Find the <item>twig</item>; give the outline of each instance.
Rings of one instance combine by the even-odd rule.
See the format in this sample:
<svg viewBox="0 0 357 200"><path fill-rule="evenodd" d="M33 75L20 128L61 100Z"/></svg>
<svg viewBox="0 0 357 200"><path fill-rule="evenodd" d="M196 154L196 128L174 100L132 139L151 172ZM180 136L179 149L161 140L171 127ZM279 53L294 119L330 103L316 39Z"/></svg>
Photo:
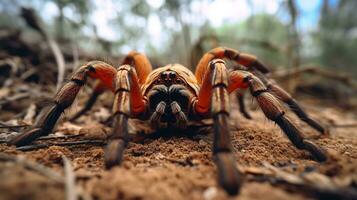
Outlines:
<svg viewBox="0 0 357 200"><path fill-rule="evenodd" d="M51 50L56 61L57 67L58 67L57 86L56 86L58 91L63 82L65 73L65 62L64 57L58 45L55 40L50 37L50 36L45 30L40 20L36 14L33 9L21 7L21 15L27 24L29 26L40 33L42 37L46 40Z"/></svg>
<svg viewBox="0 0 357 200"><path fill-rule="evenodd" d="M6 128L14 132L18 132L19 130L17 129L21 128L24 128L30 126L26 124L20 125L10 125L3 122L0 122L0 128Z"/></svg>
<svg viewBox="0 0 357 200"><path fill-rule="evenodd" d="M71 164L70 160L68 160L66 156L63 155L62 157L64 165L65 182L66 200L75 200L79 199L77 198L78 196L76 191L75 176L74 171L73 173L73 168Z"/></svg>
<svg viewBox="0 0 357 200"><path fill-rule="evenodd" d="M350 124L332 124L331 126L335 128L352 128L357 126L357 123L352 123Z"/></svg>
<svg viewBox="0 0 357 200"><path fill-rule="evenodd" d="M262 163L266 168L252 168L250 167L241 169L245 174L250 175L250 181L270 182L276 184L289 185L304 191L309 192L317 197L317 198L322 199L329 197L329 199L346 199L357 200L357 191L347 185L348 184L343 185L336 183L328 177L322 174L316 173L317 172L306 173L300 176L287 172L275 167L268 163Z"/></svg>
<svg viewBox="0 0 357 200"><path fill-rule="evenodd" d="M0 128L20 128L27 127L30 126L25 124L23 125L9 125L3 122L0 122Z"/></svg>
<svg viewBox="0 0 357 200"><path fill-rule="evenodd" d="M76 138L84 135L84 134L68 135L58 135L60 136L52 134L51 135L39 137L37 140L44 140L59 139L63 139Z"/></svg>
<svg viewBox="0 0 357 200"><path fill-rule="evenodd" d="M33 120L36 114L36 105L32 103L28 108L24 117L24 120L22 120L26 123L31 123Z"/></svg>
<svg viewBox="0 0 357 200"><path fill-rule="evenodd" d="M27 169L34 171L57 182L63 183L63 179L61 176L61 175L47 167L38 163L24 159L26 158L22 156L13 156L8 154L2 153L0 153L0 161L5 162L12 162L20 165Z"/></svg>
<svg viewBox="0 0 357 200"><path fill-rule="evenodd" d="M30 97L30 94L28 93L19 93L21 94L17 94L13 96L8 97L3 100L0 101L0 106L8 103L9 102L16 101L22 99L24 99Z"/></svg>
<svg viewBox="0 0 357 200"><path fill-rule="evenodd" d="M81 145L102 145L106 144L106 142L102 140L82 140L82 141L64 142L51 143L41 144L36 144L24 146L18 147L17 146L16 150L24 151L28 151L40 149L49 147L50 146L64 146Z"/></svg>
<svg viewBox="0 0 357 200"><path fill-rule="evenodd" d="M63 55L58 45L54 40L49 37L47 37L48 43L50 47L51 51L52 51L56 61L58 69L57 83L56 88L57 92L59 90L63 83L65 74L65 63Z"/></svg>
<svg viewBox="0 0 357 200"><path fill-rule="evenodd" d="M193 163L189 160L188 159L184 160L170 158L166 158L166 156L164 159L172 163L181 165L182 166L193 166Z"/></svg>
<svg viewBox="0 0 357 200"><path fill-rule="evenodd" d="M65 139L76 138L84 135L85 134L69 135L63 135L59 136L55 135L51 134L53 135L46 136L42 136L37 139L38 140L44 140L61 139ZM5 143L9 142L8 138L10 137L8 136L6 137L0 137L0 143ZM41 145L40 143L39 145ZM46 147L45 145L44 147Z"/></svg>

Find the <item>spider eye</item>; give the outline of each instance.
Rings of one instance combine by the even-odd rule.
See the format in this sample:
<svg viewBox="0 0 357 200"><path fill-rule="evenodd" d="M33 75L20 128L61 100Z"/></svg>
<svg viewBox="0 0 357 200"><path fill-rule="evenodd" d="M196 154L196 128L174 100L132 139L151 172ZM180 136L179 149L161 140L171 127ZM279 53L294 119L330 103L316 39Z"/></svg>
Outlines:
<svg viewBox="0 0 357 200"><path fill-rule="evenodd" d="M180 79L177 79L176 82L178 84L182 84L184 82Z"/></svg>
<svg viewBox="0 0 357 200"><path fill-rule="evenodd" d="M170 72L169 74L169 78L174 79L176 77L176 73L174 72Z"/></svg>

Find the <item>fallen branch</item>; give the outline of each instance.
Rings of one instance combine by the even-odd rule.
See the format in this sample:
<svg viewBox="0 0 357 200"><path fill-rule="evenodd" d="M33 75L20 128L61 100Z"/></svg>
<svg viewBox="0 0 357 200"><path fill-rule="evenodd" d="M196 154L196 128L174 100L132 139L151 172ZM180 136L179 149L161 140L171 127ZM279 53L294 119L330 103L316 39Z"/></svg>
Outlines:
<svg viewBox="0 0 357 200"><path fill-rule="evenodd" d="M65 139L76 138L84 135L84 134L68 135L57 135L51 134L51 135L39 137L37 140L44 140L59 139Z"/></svg>
<svg viewBox="0 0 357 200"><path fill-rule="evenodd" d="M16 150L25 151L30 151L45 148L52 146L64 146L81 145L96 145L100 146L106 144L106 142L102 140L82 140L82 141L64 142L48 143L44 143L29 145L18 147L17 146Z"/></svg>
<svg viewBox="0 0 357 200"><path fill-rule="evenodd" d="M79 198L77 198L78 196L76 191L75 176L70 160L68 160L66 156L62 156L63 161L64 165L65 184L66 198L66 200L76 200Z"/></svg>
<svg viewBox="0 0 357 200"><path fill-rule="evenodd" d="M28 93L19 93L21 94L17 94L13 96L7 97L0 101L0 106L1 106L10 102L11 102L23 99L30 97L30 94Z"/></svg>
<svg viewBox="0 0 357 200"><path fill-rule="evenodd" d="M331 126L335 128L350 128L357 127L357 123L352 123L350 124L332 124Z"/></svg>
<svg viewBox="0 0 357 200"><path fill-rule="evenodd" d="M78 137L83 136L83 134L71 135L62 135L60 136L51 134L51 135L46 136L42 136L37 139L38 140L47 140L64 139L76 138ZM6 137L0 137L0 143L7 143L9 142L8 138L10 137L8 136Z"/></svg>
<svg viewBox="0 0 357 200"><path fill-rule="evenodd" d="M10 125L3 122L0 122L0 128L20 128L27 127L30 126L25 124L23 125Z"/></svg>
<svg viewBox="0 0 357 200"><path fill-rule="evenodd" d="M21 7L21 15L23 19L24 19L28 26L39 32L42 37L46 40L51 50L56 61L56 62L58 69L57 83L56 87L58 91L60 87L61 87L64 80L65 72L65 62L64 57L56 41L50 37L50 35L46 32L41 23L39 19L33 9Z"/></svg>
<svg viewBox="0 0 357 200"><path fill-rule="evenodd" d="M48 39L47 40L51 50L52 50L53 53L58 67L58 71L56 88L57 92L59 90L63 83L65 74L65 63L63 55L57 43L52 39L48 37Z"/></svg>
<svg viewBox="0 0 357 200"><path fill-rule="evenodd" d="M244 168L239 169L246 174L249 182L250 181L269 182L274 184L289 185L295 187L296 189L308 192L320 199L342 199L357 200L357 192L353 187L349 187L350 183L343 185L339 182L335 181L328 177L322 174L315 172L305 173L299 176L282 170L268 163L264 162L263 164L265 168L250 167Z"/></svg>

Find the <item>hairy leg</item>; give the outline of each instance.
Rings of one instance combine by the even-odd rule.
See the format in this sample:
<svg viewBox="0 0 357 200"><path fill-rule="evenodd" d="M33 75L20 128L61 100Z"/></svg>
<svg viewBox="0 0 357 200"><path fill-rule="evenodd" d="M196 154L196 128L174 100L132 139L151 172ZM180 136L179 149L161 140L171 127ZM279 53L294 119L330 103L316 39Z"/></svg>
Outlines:
<svg viewBox="0 0 357 200"><path fill-rule="evenodd" d="M147 77L150 73L152 71L152 67L147 57L143 54L139 53L135 51L130 51L127 55L123 60L121 65L125 65L126 64L133 66L136 70L139 84L142 85L145 81ZM70 119L70 121L74 121L91 109L97 99L105 90L106 89L100 81L99 83L97 83L89 99L84 107Z"/></svg>
<svg viewBox="0 0 357 200"><path fill-rule="evenodd" d="M73 102L82 86L86 83L87 78L90 77L100 80L104 87L106 87L111 90L113 90L113 80L116 73L116 69L110 65L106 63L99 61L92 61L81 67L73 74L69 82L64 85L55 96L53 101L51 105L43 110L36 121L36 122L31 128L16 136L9 141L9 144L17 145L18 146L25 145L32 142L32 141L41 136L47 135L51 132L55 125L58 119L65 109L69 107Z"/></svg>
<svg viewBox="0 0 357 200"><path fill-rule="evenodd" d="M144 114L147 109L147 102L143 97L141 93L140 86L138 81L138 77L133 67L126 65L122 65L118 70L115 81L115 97L113 107L113 114L114 118L113 127L114 127L107 146L105 150L105 164L107 168L110 168L121 163L123 154L129 140L128 133L128 118L131 116L136 116L142 114Z"/></svg>
<svg viewBox="0 0 357 200"><path fill-rule="evenodd" d="M74 115L71 117L69 121L73 122L83 115L92 108L96 101L99 96L104 92L106 88L105 87L101 82L97 82L90 97L87 101L84 107L80 110Z"/></svg>
<svg viewBox="0 0 357 200"><path fill-rule="evenodd" d="M255 70L253 70L253 74L255 74L267 87L270 93L271 93L289 106L289 107L301 120L305 122L313 128L323 134L327 134L329 130L327 130L317 122L310 117L301 107L295 99L287 92L283 89L273 80L268 78L263 74Z"/></svg>
<svg viewBox="0 0 357 200"><path fill-rule="evenodd" d="M148 59L145 55L135 51L130 51L124 59L122 63L122 65L128 64L129 65L134 66L135 70L136 70L138 79L138 82L141 86L144 82L145 83L147 76L151 73L152 69L152 66Z"/></svg>
<svg viewBox="0 0 357 200"><path fill-rule="evenodd" d="M210 62L204 77L198 98L194 104L194 109L197 115L206 116L209 112L214 121L214 133L213 156L217 167L218 179L219 183L229 194L234 195L238 193L242 182L241 175L236 166L234 157L232 154L232 148L229 127L229 98L227 89L228 85L228 74L223 60L217 59Z"/></svg>
<svg viewBox="0 0 357 200"><path fill-rule="evenodd" d="M315 159L321 162L326 160L327 156L323 150L315 144L308 140L303 138L300 132L296 127L291 121L290 119L286 117L282 107L277 98L268 92L268 90L261 80L257 77L250 73L246 71L240 71L238 70L230 72L230 84L228 88L228 92L232 92L236 89L241 88L247 88L249 87L252 94L256 99L260 107L264 113L267 118L277 123L287 136L294 145L299 149L304 149L308 151L313 155Z"/></svg>
<svg viewBox="0 0 357 200"><path fill-rule="evenodd" d="M209 63L211 60L219 58L220 59L226 58L227 59L232 60L250 69L256 69L263 73L265 73L269 72L269 69L254 56L249 54L239 52L239 51L230 48L222 47L218 47L211 50L207 53L203 55L203 56L199 62L196 67L195 75L199 83L202 83L205 74L208 69Z"/></svg>
<svg viewBox="0 0 357 200"><path fill-rule="evenodd" d="M246 109L245 101L244 97L244 93L241 91L237 91L236 93L237 101L238 99L239 109L240 113L247 119L252 119L251 115L249 113Z"/></svg>

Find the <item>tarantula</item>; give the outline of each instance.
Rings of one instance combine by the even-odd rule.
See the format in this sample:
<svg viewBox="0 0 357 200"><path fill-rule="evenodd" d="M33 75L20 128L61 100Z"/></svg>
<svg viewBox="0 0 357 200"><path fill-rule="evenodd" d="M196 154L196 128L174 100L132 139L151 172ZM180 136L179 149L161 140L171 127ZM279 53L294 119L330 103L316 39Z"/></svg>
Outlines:
<svg viewBox="0 0 357 200"><path fill-rule="evenodd" d="M242 183L241 174L236 167L236 162L232 153L232 148L229 130L229 115L230 111L229 94L240 88L244 89L249 88L252 95L257 101L265 116L276 123L284 132L290 140L297 148L309 151L316 160L321 162L327 159L326 152L312 142L303 138L299 130L285 115L280 100L287 104L302 120L321 132L325 131L319 124L314 121L303 111L292 97L263 74L269 72L268 68L253 56L228 48L219 47L211 50L202 57L196 68L195 74L180 64L170 64L154 70L146 56L134 51L130 52L125 58L120 67L116 68L104 62L98 61L92 61L80 67L71 77L70 81L63 86L55 96L52 105L43 112L35 124L29 129L13 138L9 143L18 146L27 144L39 137L49 134L60 116L73 102L82 86L86 83L88 77L99 80L90 99L85 107L74 118L78 117L92 106L99 94L106 90L111 90L115 95L113 107L113 127L109 142L105 149L105 164L107 168L121 164L123 153L129 140L128 133L128 118L137 118L150 121L154 128L169 127L185 128L189 121L200 120L206 118L212 118L214 122L213 129L214 134L213 157L217 168L219 184L231 195L237 194ZM236 62L242 66L238 69L228 70L225 63L222 59L228 59Z"/></svg>

